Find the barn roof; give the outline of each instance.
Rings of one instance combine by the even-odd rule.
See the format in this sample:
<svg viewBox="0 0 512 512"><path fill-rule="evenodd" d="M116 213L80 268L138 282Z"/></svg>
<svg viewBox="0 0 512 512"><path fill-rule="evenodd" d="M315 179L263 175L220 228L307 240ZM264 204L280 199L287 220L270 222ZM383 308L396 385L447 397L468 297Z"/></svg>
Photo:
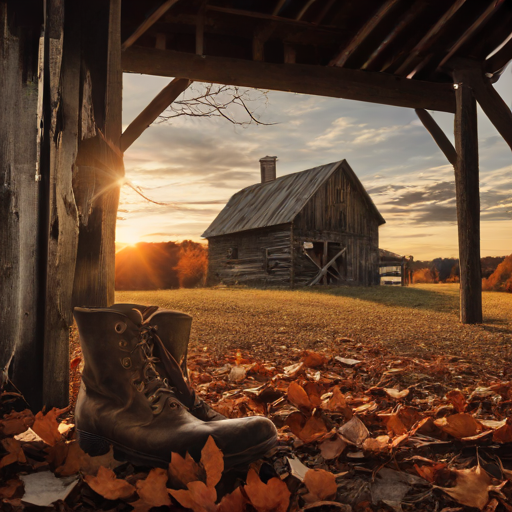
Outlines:
<svg viewBox="0 0 512 512"><path fill-rule="evenodd" d="M346 174L363 197L370 209L378 219L379 225L385 222L372 200L353 171L345 160L341 160L304 171L286 175L269 182L257 184L247 187L232 196L226 205L202 236L206 238L259 228L291 223L319 188L336 170L343 168Z"/></svg>

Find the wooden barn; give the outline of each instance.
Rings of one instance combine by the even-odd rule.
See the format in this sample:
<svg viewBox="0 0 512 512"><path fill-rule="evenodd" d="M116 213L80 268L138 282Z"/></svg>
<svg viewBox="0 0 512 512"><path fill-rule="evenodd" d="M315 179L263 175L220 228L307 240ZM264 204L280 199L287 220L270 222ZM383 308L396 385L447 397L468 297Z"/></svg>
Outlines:
<svg viewBox="0 0 512 512"><path fill-rule="evenodd" d="M353 284L366 286L379 283L379 270L378 227L385 222L368 194L346 160L331 163L276 179L276 157L265 157L260 160L262 182L245 188L234 195L202 236L208 239L209 247L208 284L247 284L259 286L295 286L317 284Z"/></svg>

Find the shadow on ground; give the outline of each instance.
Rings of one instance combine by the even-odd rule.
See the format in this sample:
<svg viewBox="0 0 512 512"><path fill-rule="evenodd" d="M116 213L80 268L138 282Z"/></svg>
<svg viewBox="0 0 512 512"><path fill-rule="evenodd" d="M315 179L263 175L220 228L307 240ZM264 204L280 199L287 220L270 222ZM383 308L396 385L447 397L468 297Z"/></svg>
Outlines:
<svg viewBox="0 0 512 512"><path fill-rule="evenodd" d="M439 312L459 314L459 301L458 288L451 286L447 289L441 285L438 290L426 289L418 287L393 287L377 286L364 288L344 286L338 287L325 287L319 286L312 288L304 288L303 291L315 293L346 297L360 300L373 302L392 307L403 307L407 308L429 310Z"/></svg>

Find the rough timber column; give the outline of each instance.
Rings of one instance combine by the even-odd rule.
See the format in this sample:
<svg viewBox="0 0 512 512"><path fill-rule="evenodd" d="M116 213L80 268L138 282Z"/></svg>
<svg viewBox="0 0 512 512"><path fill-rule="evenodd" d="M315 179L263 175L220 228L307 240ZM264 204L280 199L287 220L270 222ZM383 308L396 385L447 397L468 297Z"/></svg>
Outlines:
<svg viewBox="0 0 512 512"><path fill-rule="evenodd" d="M455 134L455 145L457 153L457 161L455 167L455 176L458 230L460 277L460 319L463 324L482 323L482 286L480 256L480 212L479 189L479 168L476 100L471 89L465 80L465 75L464 71L455 70L453 76L456 93Z"/></svg>

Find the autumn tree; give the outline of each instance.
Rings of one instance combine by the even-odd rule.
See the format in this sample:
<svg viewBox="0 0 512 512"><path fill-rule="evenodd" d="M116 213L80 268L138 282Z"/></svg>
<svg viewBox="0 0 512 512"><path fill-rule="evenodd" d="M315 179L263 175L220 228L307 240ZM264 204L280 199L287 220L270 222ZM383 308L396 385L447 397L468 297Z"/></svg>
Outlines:
<svg viewBox="0 0 512 512"><path fill-rule="evenodd" d="M204 286L206 281L208 261L208 251L203 245L189 241L185 241L181 243L179 262L174 268L178 276L180 287L189 288L200 286Z"/></svg>
<svg viewBox="0 0 512 512"><path fill-rule="evenodd" d="M482 280L482 286L483 290L504 291L512 293L512 254L504 259L502 263L500 263L494 272L489 277Z"/></svg>
<svg viewBox="0 0 512 512"><path fill-rule="evenodd" d="M439 282L439 275L437 270L434 266L433 268L424 268L414 271L413 276L413 283L435 283Z"/></svg>

